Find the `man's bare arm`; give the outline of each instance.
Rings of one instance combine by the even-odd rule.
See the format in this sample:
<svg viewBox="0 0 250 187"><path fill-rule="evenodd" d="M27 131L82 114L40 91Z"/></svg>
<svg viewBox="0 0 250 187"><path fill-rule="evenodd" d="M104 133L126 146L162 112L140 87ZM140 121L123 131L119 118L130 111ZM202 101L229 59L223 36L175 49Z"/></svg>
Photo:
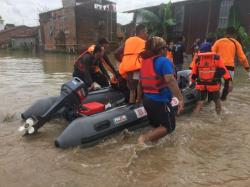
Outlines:
<svg viewBox="0 0 250 187"><path fill-rule="evenodd" d="M176 80L172 74L168 75L164 75L164 79L168 86L168 87L174 96L177 97L180 103L179 105L178 112L179 113L183 110L184 106L184 101L183 97L179 88Z"/></svg>

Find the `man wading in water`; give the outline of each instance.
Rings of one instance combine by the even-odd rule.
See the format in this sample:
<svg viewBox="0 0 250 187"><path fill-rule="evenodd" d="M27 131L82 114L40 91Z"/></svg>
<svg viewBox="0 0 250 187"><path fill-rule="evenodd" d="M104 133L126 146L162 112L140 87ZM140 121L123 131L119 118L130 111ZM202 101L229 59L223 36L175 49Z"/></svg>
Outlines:
<svg viewBox="0 0 250 187"><path fill-rule="evenodd" d="M171 133L175 130L175 114L172 107L170 103L173 96L177 96L179 103L178 114L182 111L184 107L184 102L183 97L180 91L176 80L174 76L174 72L173 64L165 57L167 48L166 43L164 39L159 37L154 37L149 40L146 43L145 51L140 54L143 59L142 66L140 72L140 79L142 88L144 95L143 100L143 104L147 112L147 116L151 125L155 128L154 129L140 136L138 140L139 145L149 141L154 141Z"/></svg>

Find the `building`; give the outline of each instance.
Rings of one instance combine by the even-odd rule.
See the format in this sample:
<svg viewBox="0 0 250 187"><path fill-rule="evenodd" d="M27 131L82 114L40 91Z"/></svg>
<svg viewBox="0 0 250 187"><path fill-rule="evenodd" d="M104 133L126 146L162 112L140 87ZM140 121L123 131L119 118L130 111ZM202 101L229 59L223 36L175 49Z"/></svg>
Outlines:
<svg viewBox="0 0 250 187"><path fill-rule="evenodd" d="M7 30L15 27L15 25L13 24L6 24L4 28L4 30Z"/></svg>
<svg viewBox="0 0 250 187"><path fill-rule="evenodd" d="M4 21L0 15L0 31L4 30Z"/></svg>
<svg viewBox="0 0 250 187"><path fill-rule="evenodd" d="M198 38L204 39L209 33L214 32L221 28L226 28L228 24L231 7L233 7L237 10L241 24L245 27L248 33L250 34L250 0L187 0L174 3L172 5L173 16L176 20L176 25L173 29L172 34L177 36L178 35L184 35L186 39L187 48L190 49L195 39ZM134 18L133 23L136 24L143 22L143 18L137 13L139 9L126 12L134 12ZM158 12L160 6L155 6L153 7L147 7L145 8L154 12Z"/></svg>
<svg viewBox="0 0 250 187"><path fill-rule="evenodd" d="M28 35L19 35L12 37L11 42L11 48L16 49L22 48L25 49L31 49L36 48L37 42L38 44L36 35L32 35L26 34Z"/></svg>
<svg viewBox="0 0 250 187"><path fill-rule="evenodd" d="M113 42L116 38L116 4L112 2L105 0L63 0L63 8L43 13L40 14L40 24L42 45L45 51L61 51L74 52L90 45L96 42L100 37L104 37Z"/></svg>
<svg viewBox="0 0 250 187"><path fill-rule="evenodd" d="M0 32L0 48L32 48L36 46L38 42L37 43L38 33L38 28L36 27L29 27L22 25L23 26L19 26L12 28L7 29Z"/></svg>

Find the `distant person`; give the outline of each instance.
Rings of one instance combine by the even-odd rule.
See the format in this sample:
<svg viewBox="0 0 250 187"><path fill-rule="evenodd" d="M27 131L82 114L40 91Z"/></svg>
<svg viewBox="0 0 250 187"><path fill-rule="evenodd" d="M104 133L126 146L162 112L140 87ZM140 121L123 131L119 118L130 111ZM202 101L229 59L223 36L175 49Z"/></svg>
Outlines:
<svg viewBox="0 0 250 187"><path fill-rule="evenodd" d="M138 140L138 144L143 144L150 141L154 141L167 135L171 133L175 130L175 114L172 107L170 103L174 95L179 99L180 104L179 105L178 112L182 112L184 105L183 97L178 87L177 81L174 76L174 70L173 65L166 57L166 44L165 40L159 37L153 37L147 41L145 51L141 55L143 59L142 66L140 70L141 85L144 94L143 99L143 104L147 113L147 116L151 125L155 128L140 136Z"/></svg>
<svg viewBox="0 0 250 187"><path fill-rule="evenodd" d="M91 90L95 90L94 82L98 83L101 87L108 87L109 85L109 76L106 70L103 65L102 60L104 52L104 47L100 46L101 45L96 45L93 51L94 52L91 52L87 51L81 54L75 62L74 66L73 77L77 77L84 81L87 85L90 91Z"/></svg>
<svg viewBox="0 0 250 187"><path fill-rule="evenodd" d="M129 103L132 104L140 102L141 92L140 94L139 81L139 71L141 67L141 60L139 56L140 53L144 50L146 41L148 36L146 26L145 26L141 24L136 27L136 36L133 36L129 38L125 41L125 43L124 47L120 47L118 51L116 51L116 52L121 59L121 62L119 66L119 71L121 75L127 79L127 85L130 91L130 94Z"/></svg>
<svg viewBox="0 0 250 187"><path fill-rule="evenodd" d="M176 68L176 72L181 71L183 68L184 60L185 50L184 41L185 43L185 38L182 36L178 38L173 50L173 60Z"/></svg>
<svg viewBox="0 0 250 187"><path fill-rule="evenodd" d="M198 114L203 106L205 101L209 95L209 99L214 101L216 110L216 111L219 115L221 111L220 91L221 85L221 81L222 77L227 81L229 82L229 86L231 86L231 84L230 84L232 80L228 71L222 61L221 61L219 56L212 52L211 51L211 44L207 42L202 44L200 49L199 52L196 57L195 62L192 67L192 74L191 78L193 83L195 83L196 87L196 90L198 90L199 98L199 100L194 110L194 114Z"/></svg>
<svg viewBox="0 0 250 187"><path fill-rule="evenodd" d="M226 29L226 33L225 37L220 39L216 41L211 50L219 55L220 55L222 61L226 67L228 69L232 79L234 79L235 69L235 56L237 55L240 62L248 73L248 78L250 78L249 63L244 52L240 43L235 39L236 31L233 27L229 27ZM221 98L222 101L226 100L228 94L231 90L229 88L229 80L225 81L224 87Z"/></svg>
<svg viewBox="0 0 250 187"><path fill-rule="evenodd" d="M201 44L198 50L194 55L191 63L189 67L189 69L193 70L192 69L193 65L194 65L197 58L197 56L200 51L200 49L204 49L204 47L210 48L208 49L211 50L213 43L214 45L215 38L211 37L207 37L205 41Z"/></svg>
<svg viewBox="0 0 250 187"><path fill-rule="evenodd" d="M195 39L195 40L191 48L192 52L192 56L193 56L197 53L198 53L201 43L202 43L200 38L199 38Z"/></svg>

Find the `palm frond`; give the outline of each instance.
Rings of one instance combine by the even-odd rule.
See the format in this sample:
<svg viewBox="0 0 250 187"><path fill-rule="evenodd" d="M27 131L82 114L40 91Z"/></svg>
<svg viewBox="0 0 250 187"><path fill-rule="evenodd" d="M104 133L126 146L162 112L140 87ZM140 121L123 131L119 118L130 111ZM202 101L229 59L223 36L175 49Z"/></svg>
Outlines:
<svg viewBox="0 0 250 187"><path fill-rule="evenodd" d="M159 17L157 15L150 11L145 9L142 9L137 11L138 15L141 15L143 18L143 22L159 23L160 21Z"/></svg>
<svg viewBox="0 0 250 187"><path fill-rule="evenodd" d="M161 4L159 10L157 14L148 10L144 9L140 10L137 11L137 14L141 16L143 19L142 18L142 23L146 25L149 31L149 35L152 36L156 35L159 36L166 37L170 28L176 25L176 23L175 19L173 19L172 15L171 6L171 2L170 2L166 4Z"/></svg>
<svg viewBox="0 0 250 187"><path fill-rule="evenodd" d="M176 25L176 21L173 19L168 19L166 20L165 20L164 24L166 25L164 26L171 27Z"/></svg>

